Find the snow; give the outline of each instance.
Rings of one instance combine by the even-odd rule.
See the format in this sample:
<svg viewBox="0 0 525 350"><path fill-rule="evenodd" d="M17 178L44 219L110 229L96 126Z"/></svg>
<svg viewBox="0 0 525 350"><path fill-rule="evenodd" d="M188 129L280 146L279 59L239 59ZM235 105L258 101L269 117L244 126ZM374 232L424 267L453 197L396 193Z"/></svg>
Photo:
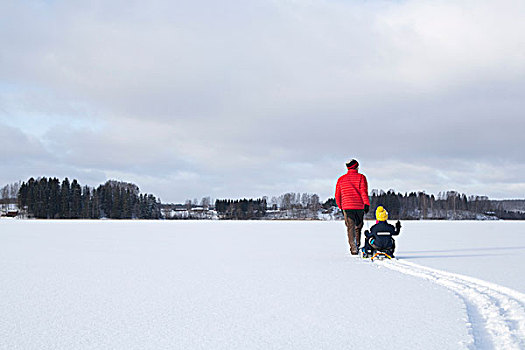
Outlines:
<svg viewBox="0 0 525 350"><path fill-rule="evenodd" d="M525 221L446 221L440 222L418 221L407 221L402 224L407 235L401 234L397 240L399 248L398 258L408 259L412 262L432 267L475 277L509 287L525 293L525 280L523 276L525 268Z"/></svg>
<svg viewBox="0 0 525 350"><path fill-rule="evenodd" d="M524 282L525 222L404 222L398 245L397 261L370 262L349 256L343 222L248 221L49 221L2 219L0 226L0 349L177 349L270 349L274 348L303 349L393 348L398 349L508 349L524 347Z"/></svg>

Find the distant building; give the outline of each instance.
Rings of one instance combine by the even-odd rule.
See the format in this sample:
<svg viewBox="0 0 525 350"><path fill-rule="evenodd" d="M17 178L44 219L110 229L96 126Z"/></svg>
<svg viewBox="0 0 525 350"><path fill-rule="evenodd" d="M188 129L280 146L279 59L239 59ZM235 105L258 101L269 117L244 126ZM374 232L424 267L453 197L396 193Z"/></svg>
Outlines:
<svg viewBox="0 0 525 350"><path fill-rule="evenodd" d="M18 210L8 210L5 216L8 217L16 217L18 214L19 213Z"/></svg>
<svg viewBox="0 0 525 350"><path fill-rule="evenodd" d="M10 209L8 210L4 210L0 212L0 216L5 217L16 217L19 213L19 211L18 210L14 210Z"/></svg>

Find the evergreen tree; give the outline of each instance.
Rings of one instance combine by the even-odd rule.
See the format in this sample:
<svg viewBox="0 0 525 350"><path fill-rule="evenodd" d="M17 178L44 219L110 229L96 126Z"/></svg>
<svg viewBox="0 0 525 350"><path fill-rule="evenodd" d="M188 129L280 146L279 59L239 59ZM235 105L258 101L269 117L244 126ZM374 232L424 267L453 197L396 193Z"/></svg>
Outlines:
<svg viewBox="0 0 525 350"><path fill-rule="evenodd" d="M82 210L82 190L76 179L75 179L71 182L70 197L70 210L71 214L70 217L75 219L80 218L81 218Z"/></svg>
<svg viewBox="0 0 525 350"><path fill-rule="evenodd" d="M60 183L57 177L49 180L49 191L48 214L48 218L53 218L55 219L59 217L60 207L59 201L60 195Z"/></svg>
<svg viewBox="0 0 525 350"><path fill-rule="evenodd" d="M71 191L69 179L66 177L62 182L60 192L60 204L59 217L62 218L67 219L71 218Z"/></svg>

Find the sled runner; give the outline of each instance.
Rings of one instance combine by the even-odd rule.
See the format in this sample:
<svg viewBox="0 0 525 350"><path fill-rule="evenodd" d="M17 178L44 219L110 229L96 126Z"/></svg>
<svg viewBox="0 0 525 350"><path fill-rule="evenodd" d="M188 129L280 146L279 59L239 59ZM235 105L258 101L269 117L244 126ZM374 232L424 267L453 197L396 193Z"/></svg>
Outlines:
<svg viewBox="0 0 525 350"><path fill-rule="evenodd" d="M380 252L378 251L370 258L372 262L375 259L382 260L386 258L387 259L392 259L392 257L388 254L384 252Z"/></svg>
<svg viewBox="0 0 525 350"><path fill-rule="evenodd" d="M366 253L365 249L363 247L360 251L362 259L369 259L373 262L375 259L380 260L389 259L389 260L393 259L393 255L392 255L387 252L378 250L374 250L371 254Z"/></svg>

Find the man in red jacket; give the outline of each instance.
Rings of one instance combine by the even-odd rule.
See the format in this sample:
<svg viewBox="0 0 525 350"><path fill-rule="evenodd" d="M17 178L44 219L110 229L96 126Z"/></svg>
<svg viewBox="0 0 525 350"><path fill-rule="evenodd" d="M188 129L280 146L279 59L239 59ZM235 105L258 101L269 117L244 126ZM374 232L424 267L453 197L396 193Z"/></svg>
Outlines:
<svg viewBox="0 0 525 350"><path fill-rule="evenodd" d="M335 196L336 202L339 208L343 210L345 222L347 229L348 239L350 247L350 251L352 255L357 255L361 240L361 232L363 225L363 221L364 213L368 212L370 204L368 194L368 185L366 177L362 174L358 173L359 164L357 160L353 159L346 164L348 170L347 174L340 177L337 182Z"/></svg>

